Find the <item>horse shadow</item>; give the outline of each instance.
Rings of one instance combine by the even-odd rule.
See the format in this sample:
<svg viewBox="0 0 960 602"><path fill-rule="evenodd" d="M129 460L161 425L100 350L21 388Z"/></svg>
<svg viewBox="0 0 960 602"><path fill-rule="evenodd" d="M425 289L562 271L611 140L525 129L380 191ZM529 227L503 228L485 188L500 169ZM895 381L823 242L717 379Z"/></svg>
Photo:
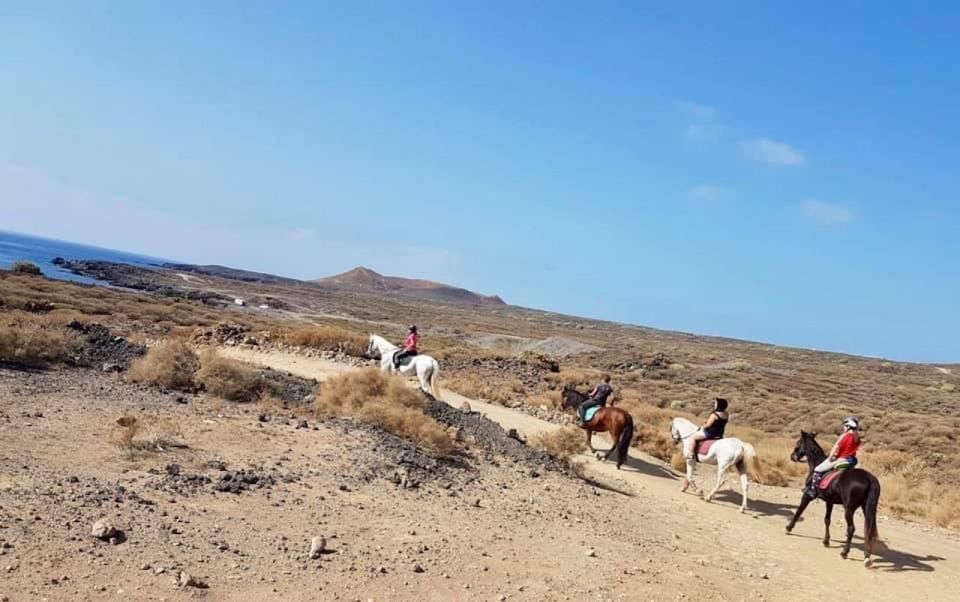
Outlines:
<svg viewBox="0 0 960 602"><path fill-rule="evenodd" d="M787 518L791 518L795 510L795 506L753 498L748 498L748 511L760 517L772 517L777 516ZM717 501L730 503L739 507L741 500L741 491L727 489L718 492L713 499Z"/></svg>
<svg viewBox="0 0 960 602"><path fill-rule="evenodd" d="M638 458L628 455L623 466L624 472L637 472L645 475L674 480L680 479L675 473L664 466L659 464L646 462Z"/></svg>
<svg viewBox="0 0 960 602"><path fill-rule="evenodd" d="M598 489L609 492L614 493L628 497L635 497L635 495L628 491L620 489L615 486L581 474L579 477L582 482Z"/></svg>
<svg viewBox="0 0 960 602"><path fill-rule="evenodd" d="M903 572L933 572L937 569L930 563L946 561L944 557L932 555L919 555L887 548L874 552L873 570L896 573Z"/></svg>

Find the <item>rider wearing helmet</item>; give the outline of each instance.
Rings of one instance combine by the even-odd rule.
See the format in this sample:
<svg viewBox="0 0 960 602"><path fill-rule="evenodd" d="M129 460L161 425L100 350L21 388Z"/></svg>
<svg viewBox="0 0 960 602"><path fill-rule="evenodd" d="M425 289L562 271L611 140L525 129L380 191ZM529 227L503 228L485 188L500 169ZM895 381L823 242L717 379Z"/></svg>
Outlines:
<svg viewBox="0 0 960 602"><path fill-rule="evenodd" d="M720 398L716 398L714 404L713 410L700 430L696 431L685 440L685 458L690 459L696 459L695 449L700 441L711 439L719 439L723 438L726 425L729 419L729 415L727 411L728 405L727 400Z"/></svg>
<svg viewBox="0 0 960 602"><path fill-rule="evenodd" d="M814 468L807 492L811 497L817 496L817 487L824 474L837 467L845 465L851 468L857 464L856 454L861 441L859 434L860 424L858 418L851 416L841 421L844 431L832 449L827 459Z"/></svg>
<svg viewBox="0 0 960 602"><path fill-rule="evenodd" d="M418 331L416 325L410 325L408 329L408 334L400 350L395 353L393 359L393 364L395 369L399 370L401 360L407 357L411 357L417 355L417 347L419 339Z"/></svg>
<svg viewBox="0 0 960 602"><path fill-rule="evenodd" d="M605 406L609 397L614 392L610 384L611 377L608 375L604 375L602 382L598 384L592 389L588 395L588 399L581 403L578 409L579 424L581 427L585 424L584 417L587 410L595 406Z"/></svg>

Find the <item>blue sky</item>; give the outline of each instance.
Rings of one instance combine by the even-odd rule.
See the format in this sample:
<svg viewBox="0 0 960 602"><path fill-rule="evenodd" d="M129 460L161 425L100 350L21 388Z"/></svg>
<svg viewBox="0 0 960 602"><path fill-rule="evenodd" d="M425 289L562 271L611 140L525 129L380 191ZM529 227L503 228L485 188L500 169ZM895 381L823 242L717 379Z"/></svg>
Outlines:
<svg viewBox="0 0 960 602"><path fill-rule="evenodd" d="M298 3L212 2L198 3L0 3L0 206L4 228L187 261L221 263L303 277L322 276L362 264L387 273L448 281L530 306L665 328L912 360L960 361L958 198L960 6L914 8L900 3L730 3L390 2Z"/></svg>

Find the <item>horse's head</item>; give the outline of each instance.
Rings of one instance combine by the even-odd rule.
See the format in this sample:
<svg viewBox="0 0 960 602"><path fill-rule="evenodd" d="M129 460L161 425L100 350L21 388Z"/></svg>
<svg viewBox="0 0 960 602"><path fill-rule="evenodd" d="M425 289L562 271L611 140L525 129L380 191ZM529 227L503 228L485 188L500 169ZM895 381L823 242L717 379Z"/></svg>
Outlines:
<svg viewBox="0 0 960 602"><path fill-rule="evenodd" d="M793 462L801 462L805 461L814 454L814 450L818 450L822 455L822 449L815 439L817 432L809 432L801 431L801 434L790 457Z"/></svg>
<svg viewBox="0 0 960 602"><path fill-rule="evenodd" d="M562 408L572 408L576 406L585 399L585 396L569 385L564 385L561 391Z"/></svg>

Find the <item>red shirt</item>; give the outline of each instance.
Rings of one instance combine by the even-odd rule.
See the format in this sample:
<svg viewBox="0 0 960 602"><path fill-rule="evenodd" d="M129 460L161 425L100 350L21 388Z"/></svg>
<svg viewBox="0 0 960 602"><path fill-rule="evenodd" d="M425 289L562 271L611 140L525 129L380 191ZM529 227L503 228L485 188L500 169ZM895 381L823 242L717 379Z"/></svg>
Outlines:
<svg viewBox="0 0 960 602"><path fill-rule="evenodd" d="M844 458L855 457L859 447L860 441L858 435L854 432L850 431L842 435L837 444L837 458Z"/></svg>
<svg viewBox="0 0 960 602"><path fill-rule="evenodd" d="M418 334L414 333L410 333L406 338L403 347L406 350L415 351L417 348L418 338Z"/></svg>

